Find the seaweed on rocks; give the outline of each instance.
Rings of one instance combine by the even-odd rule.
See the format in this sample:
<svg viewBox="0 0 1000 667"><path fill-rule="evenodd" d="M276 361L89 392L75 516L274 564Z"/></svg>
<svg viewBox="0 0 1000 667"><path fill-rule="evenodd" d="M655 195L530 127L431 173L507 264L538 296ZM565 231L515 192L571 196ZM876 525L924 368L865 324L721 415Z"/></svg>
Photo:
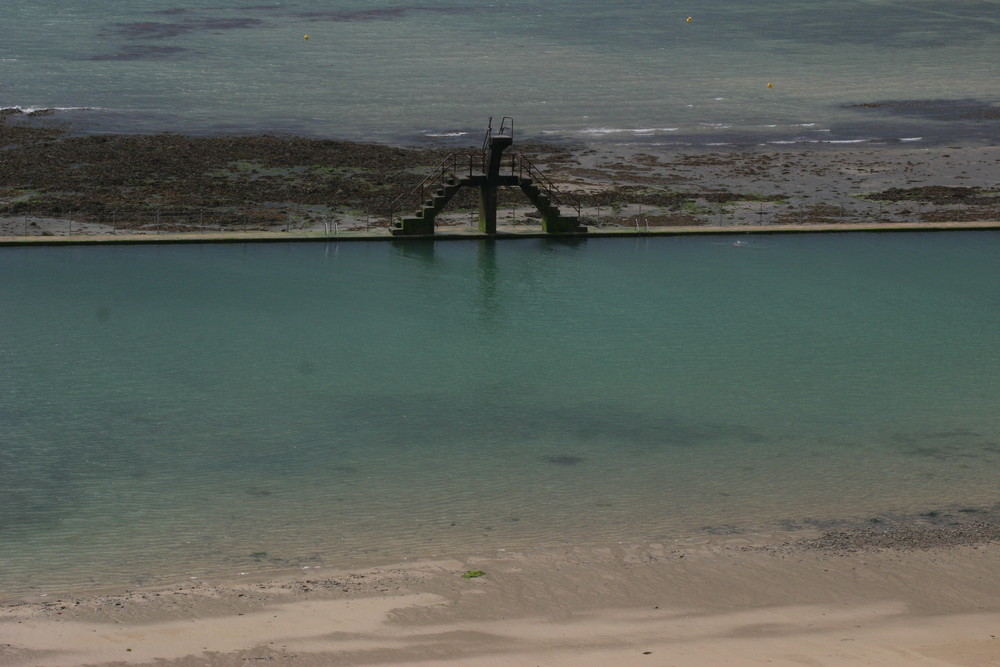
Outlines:
<svg viewBox="0 0 1000 667"><path fill-rule="evenodd" d="M381 211L399 194L420 181L422 171L441 159L440 151L274 135L197 137L174 134L70 136L58 131L0 123L0 145L5 159L0 163L0 190L34 193L0 205L0 216L30 211L33 215L57 216L70 211L98 216L109 215L112 211L146 209L189 209L232 210L311 206Z"/></svg>

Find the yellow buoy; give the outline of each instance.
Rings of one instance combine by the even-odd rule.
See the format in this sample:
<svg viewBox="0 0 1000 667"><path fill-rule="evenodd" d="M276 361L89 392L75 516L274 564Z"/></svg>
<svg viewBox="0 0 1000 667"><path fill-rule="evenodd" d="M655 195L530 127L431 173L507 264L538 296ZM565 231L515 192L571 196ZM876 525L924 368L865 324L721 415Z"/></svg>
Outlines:
<svg viewBox="0 0 1000 667"><path fill-rule="evenodd" d="M686 22L690 23L691 22L693 21L693 18L689 16L688 18L687 16Z"/></svg>
<svg viewBox="0 0 1000 667"><path fill-rule="evenodd" d="M304 37L305 40L309 40L310 36L307 34L305 34Z"/></svg>
<svg viewBox="0 0 1000 667"><path fill-rule="evenodd" d="M767 88L771 89L772 87L773 89L773 84L769 82L768 84L767 82Z"/></svg>

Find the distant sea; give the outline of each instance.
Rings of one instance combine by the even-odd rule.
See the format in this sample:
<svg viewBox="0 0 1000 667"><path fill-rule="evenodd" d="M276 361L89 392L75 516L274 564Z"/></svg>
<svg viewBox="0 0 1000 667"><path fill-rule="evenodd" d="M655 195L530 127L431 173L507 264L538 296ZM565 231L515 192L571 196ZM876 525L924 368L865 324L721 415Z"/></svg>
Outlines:
<svg viewBox="0 0 1000 667"><path fill-rule="evenodd" d="M669 0L571 0L474 2L469 0L312 0L243 2L179 0L4 1L0 47L0 108L49 113L28 119L33 122L63 121L82 132L285 133L328 138L408 144L434 142L475 143L490 117L512 116L520 139L702 146L994 143L1000 138L1000 2L993 0L718 0L710 3Z"/></svg>

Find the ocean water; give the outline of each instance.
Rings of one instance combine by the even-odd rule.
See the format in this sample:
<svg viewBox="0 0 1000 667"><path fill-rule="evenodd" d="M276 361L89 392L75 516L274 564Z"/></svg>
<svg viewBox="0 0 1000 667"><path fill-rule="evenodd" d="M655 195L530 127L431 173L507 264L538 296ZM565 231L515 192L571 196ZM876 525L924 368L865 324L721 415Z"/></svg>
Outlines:
<svg viewBox="0 0 1000 667"><path fill-rule="evenodd" d="M622 239L0 248L0 591L6 594L143 583L289 567L335 567L470 550L644 539L673 540L995 504L1000 458L1000 357L996 350L1000 316L1000 234L933 233Z"/></svg>
<svg viewBox="0 0 1000 667"><path fill-rule="evenodd" d="M489 117L513 116L519 138L703 146L995 142L1000 137L996 83L1000 70L1000 2L993 0L780 0L696 2L637 0L612 3L584 0L470 2L466 0L295 0L252 3L157 0L65 2L61 0L7 0L2 10L3 39L0 43L0 107L55 111L43 121L57 119L88 132L283 132L343 139L414 143L431 140L476 145Z"/></svg>

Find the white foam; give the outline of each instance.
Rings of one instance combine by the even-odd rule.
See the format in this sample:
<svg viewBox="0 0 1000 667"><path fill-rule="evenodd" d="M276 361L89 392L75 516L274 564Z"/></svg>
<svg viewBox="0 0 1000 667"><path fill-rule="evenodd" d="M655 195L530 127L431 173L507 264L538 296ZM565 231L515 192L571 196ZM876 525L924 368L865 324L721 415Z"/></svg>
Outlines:
<svg viewBox="0 0 1000 667"><path fill-rule="evenodd" d="M425 136L430 137L440 138L445 137L455 137L464 136L469 134L469 132L461 131L454 131L450 132L430 133L425 133Z"/></svg>
<svg viewBox="0 0 1000 667"><path fill-rule="evenodd" d="M13 105L15 106L0 107L0 111L15 111L26 114L32 114L36 113L58 111L60 112L82 110L98 110L101 108L95 107L58 107L36 106L25 106Z"/></svg>
<svg viewBox="0 0 1000 667"><path fill-rule="evenodd" d="M581 134L596 135L623 134L644 135L651 135L660 132L674 132L680 128L674 127L644 128L625 128L603 127L589 128L581 130Z"/></svg>
<svg viewBox="0 0 1000 667"><path fill-rule="evenodd" d="M864 139L855 139L833 140L823 140L822 143L837 144L849 144L866 143L874 140L872 139L862 138Z"/></svg>
<svg viewBox="0 0 1000 667"><path fill-rule="evenodd" d="M680 128L674 127L663 127L661 128L642 128L633 130L633 133L638 134L653 134L659 132L673 132L678 130Z"/></svg>
<svg viewBox="0 0 1000 667"><path fill-rule="evenodd" d="M923 137L911 137L909 138L902 138L898 141L905 142L914 142L923 140Z"/></svg>

